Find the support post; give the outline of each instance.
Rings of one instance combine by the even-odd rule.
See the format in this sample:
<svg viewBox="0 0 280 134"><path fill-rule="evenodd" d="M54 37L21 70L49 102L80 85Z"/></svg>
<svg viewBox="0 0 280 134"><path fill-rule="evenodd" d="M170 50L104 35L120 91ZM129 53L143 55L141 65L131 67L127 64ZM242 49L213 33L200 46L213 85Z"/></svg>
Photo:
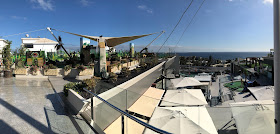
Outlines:
<svg viewBox="0 0 280 134"><path fill-rule="evenodd" d="M100 74L104 72L107 72L106 59L106 55L105 42L98 42L100 56L99 54L99 72Z"/></svg>
<svg viewBox="0 0 280 134"><path fill-rule="evenodd" d="M94 120L93 109L93 96L91 94L91 120L93 121Z"/></svg>
<svg viewBox="0 0 280 134"><path fill-rule="evenodd" d="M280 97L280 61L280 42L279 38L280 32L279 28L280 22L279 16L280 14L279 4L279 0L274 0L273 2L274 20L274 90L275 108L275 134L280 134Z"/></svg>
<svg viewBox="0 0 280 134"><path fill-rule="evenodd" d="M122 134L124 134L124 115L121 115L121 123L122 127L121 125L122 130Z"/></svg>

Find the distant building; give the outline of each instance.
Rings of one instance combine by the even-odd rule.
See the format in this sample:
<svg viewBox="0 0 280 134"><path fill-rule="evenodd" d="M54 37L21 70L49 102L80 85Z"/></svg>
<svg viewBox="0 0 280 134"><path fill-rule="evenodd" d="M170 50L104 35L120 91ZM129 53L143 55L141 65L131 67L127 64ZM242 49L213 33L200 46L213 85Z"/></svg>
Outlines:
<svg viewBox="0 0 280 134"><path fill-rule="evenodd" d="M58 42L45 38L21 38L22 42L22 46L26 48L30 51L45 51L46 56L47 54L47 52L57 52L56 48L55 47L58 43Z"/></svg>
<svg viewBox="0 0 280 134"><path fill-rule="evenodd" d="M3 49L7 44L5 40L4 39L0 39L0 66L4 65L3 64L2 57Z"/></svg>
<svg viewBox="0 0 280 134"><path fill-rule="evenodd" d="M2 52L3 48L7 45L6 41L4 39L0 39L0 58L2 58Z"/></svg>

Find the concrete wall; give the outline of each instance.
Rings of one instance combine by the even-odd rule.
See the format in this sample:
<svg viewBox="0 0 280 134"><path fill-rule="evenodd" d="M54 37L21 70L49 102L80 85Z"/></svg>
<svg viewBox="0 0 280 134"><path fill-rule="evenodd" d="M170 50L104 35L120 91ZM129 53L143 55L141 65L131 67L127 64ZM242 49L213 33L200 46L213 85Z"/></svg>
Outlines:
<svg viewBox="0 0 280 134"><path fill-rule="evenodd" d="M125 110L135 103L136 100L140 98L143 94L151 85L162 73L162 66L164 65L165 61L147 71L128 81L103 93L99 95L101 97L110 103L119 108L123 110ZM115 120L119 117L120 117L120 113L116 111L110 107L106 104L97 99L94 98L94 120L97 125L103 130L107 127ZM81 114L87 119L90 119L89 115L91 115L90 113L90 109ZM174 62L174 58L172 58L167 61L168 64L167 67L169 67Z"/></svg>
<svg viewBox="0 0 280 134"><path fill-rule="evenodd" d="M71 89L69 89L67 99L71 105L73 110L77 113L80 111L87 102L85 99L73 90Z"/></svg>

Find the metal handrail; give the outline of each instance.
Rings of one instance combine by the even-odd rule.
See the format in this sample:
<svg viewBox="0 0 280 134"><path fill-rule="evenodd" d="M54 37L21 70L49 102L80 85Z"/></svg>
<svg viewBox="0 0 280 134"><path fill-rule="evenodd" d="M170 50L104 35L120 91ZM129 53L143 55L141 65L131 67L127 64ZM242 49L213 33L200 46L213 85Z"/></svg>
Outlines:
<svg viewBox="0 0 280 134"><path fill-rule="evenodd" d="M128 113L124 111L113 105L97 95L98 94L93 93L90 91L84 88L83 89L83 90L89 93L103 102L123 115L131 119L145 127L146 127L154 131L155 132L162 134L172 134L170 133L155 127L140 120L132 116ZM93 108L92 106L91 110Z"/></svg>

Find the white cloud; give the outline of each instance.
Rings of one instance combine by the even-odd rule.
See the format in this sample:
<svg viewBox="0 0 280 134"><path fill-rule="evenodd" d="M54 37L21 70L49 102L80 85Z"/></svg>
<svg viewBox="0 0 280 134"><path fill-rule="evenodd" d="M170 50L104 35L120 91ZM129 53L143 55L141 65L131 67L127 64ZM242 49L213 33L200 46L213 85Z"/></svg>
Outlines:
<svg viewBox="0 0 280 134"><path fill-rule="evenodd" d="M91 0L80 0L81 4L84 6L88 6L93 3Z"/></svg>
<svg viewBox="0 0 280 134"><path fill-rule="evenodd" d="M36 8L40 8L47 11L50 10L50 11L54 10L54 7L52 3L52 0L30 0L30 2L34 4L33 7Z"/></svg>
<svg viewBox="0 0 280 134"><path fill-rule="evenodd" d="M27 20L27 17L14 16L9 16L13 19L22 20Z"/></svg>
<svg viewBox="0 0 280 134"><path fill-rule="evenodd" d="M154 13L153 12L153 9L150 8L145 5L139 5L137 8L141 10L145 11L150 14Z"/></svg>
<svg viewBox="0 0 280 134"><path fill-rule="evenodd" d="M273 0L260 0L265 4L273 4ZM226 0L230 2L237 1L244 1L242 0Z"/></svg>
<svg viewBox="0 0 280 134"><path fill-rule="evenodd" d="M264 5L265 4L269 3L272 4L273 2L273 0L263 0Z"/></svg>

